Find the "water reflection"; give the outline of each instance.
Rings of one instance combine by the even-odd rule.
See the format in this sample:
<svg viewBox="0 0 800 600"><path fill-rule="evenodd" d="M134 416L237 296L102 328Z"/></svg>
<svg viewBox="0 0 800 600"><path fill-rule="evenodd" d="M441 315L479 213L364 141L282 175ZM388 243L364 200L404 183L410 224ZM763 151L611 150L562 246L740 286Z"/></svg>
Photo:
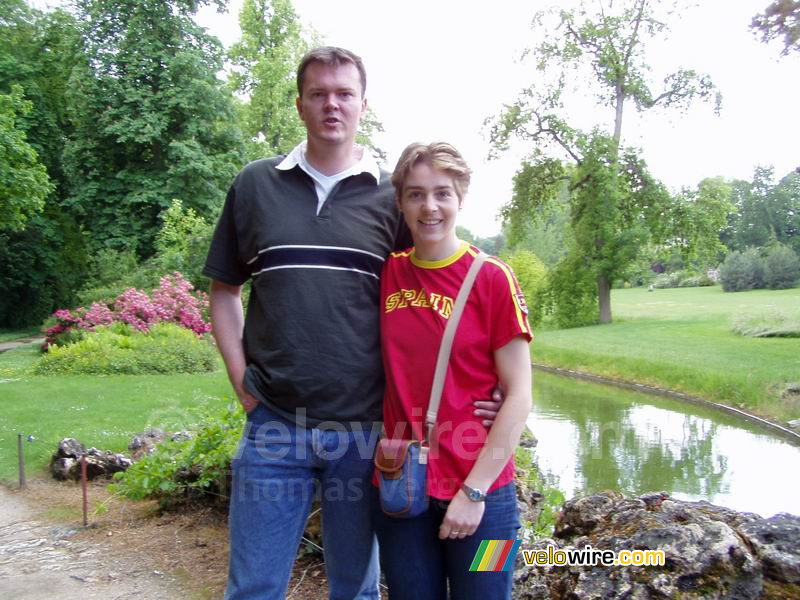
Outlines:
<svg viewBox="0 0 800 600"><path fill-rule="evenodd" d="M534 409L528 422L539 441L536 452L539 467L569 497L583 493L612 489L631 495L652 491L669 491L673 496L693 500L703 499L739 510L752 511L768 517L779 511L800 514L800 504L795 493L794 474L800 461L800 448L775 437L758 426L709 408L543 373L535 372Z"/></svg>

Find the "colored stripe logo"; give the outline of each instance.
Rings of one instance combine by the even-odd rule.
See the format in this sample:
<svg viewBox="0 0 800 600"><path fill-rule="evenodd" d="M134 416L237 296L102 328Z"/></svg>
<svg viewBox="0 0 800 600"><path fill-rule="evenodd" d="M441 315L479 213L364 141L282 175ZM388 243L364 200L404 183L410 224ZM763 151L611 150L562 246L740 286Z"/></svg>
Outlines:
<svg viewBox="0 0 800 600"><path fill-rule="evenodd" d="M521 542L518 540L483 540L470 567L469 571L513 571L513 564Z"/></svg>

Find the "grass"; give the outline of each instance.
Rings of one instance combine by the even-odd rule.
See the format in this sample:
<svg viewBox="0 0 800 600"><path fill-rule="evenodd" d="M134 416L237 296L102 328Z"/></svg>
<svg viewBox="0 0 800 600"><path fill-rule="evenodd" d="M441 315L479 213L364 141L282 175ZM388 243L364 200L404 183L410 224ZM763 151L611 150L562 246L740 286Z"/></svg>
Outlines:
<svg viewBox="0 0 800 600"><path fill-rule="evenodd" d="M585 371L615 378L660 386L736 406L772 419L781 421L800 416L800 399L790 395L782 398L781 394L788 383L800 382L800 338L755 338L738 335L731 330L732 322L743 315L779 312L792 314L800 310L800 289L774 291L762 290L726 294L718 287L663 289L649 292L645 289L613 290L612 295L613 324L563 330L543 330L537 333L531 352L534 362Z"/></svg>
<svg viewBox="0 0 800 600"><path fill-rule="evenodd" d="M44 337L39 326L25 329L10 329L0 328L0 343L6 342L29 337Z"/></svg>
<svg viewBox="0 0 800 600"><path fill-rule="evenodd" d="M195 421L194 409L213 404L225 403L232 393L223 369L205 374L117 376L67 376L49 377L31 375L31 368L40 355L36 346L25 346L0 354L0 481L11 482L17 480L17 433L35 438L23 444L29 477L44 474L51 455L63 437L75 437L86 445L105 450L124 451L134 435L149 427L159 427L170 432L185 429Z"/></svg>

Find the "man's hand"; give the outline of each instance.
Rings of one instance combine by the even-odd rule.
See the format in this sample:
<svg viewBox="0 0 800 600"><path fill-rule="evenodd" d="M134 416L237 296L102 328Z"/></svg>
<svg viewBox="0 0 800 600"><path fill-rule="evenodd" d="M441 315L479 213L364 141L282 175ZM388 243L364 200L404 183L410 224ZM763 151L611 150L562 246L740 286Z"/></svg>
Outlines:
<svg viewBox="0 0 800 600"><path fill-rule="evenodd" d="M257 398L247 392L243 392L237 395L239 401L243 408L246 413L248 413L258 406L260 402Z"/></svg>
<svg viewBox="0 0 800 600"><path fill-rule="evenodd" d="M485 427L491 427L501 407L504 400L504 396L499 388L494 388L491 399L482 401L475 401L474 404L475 409L473 414L484 419L482 422Z"/></svg>

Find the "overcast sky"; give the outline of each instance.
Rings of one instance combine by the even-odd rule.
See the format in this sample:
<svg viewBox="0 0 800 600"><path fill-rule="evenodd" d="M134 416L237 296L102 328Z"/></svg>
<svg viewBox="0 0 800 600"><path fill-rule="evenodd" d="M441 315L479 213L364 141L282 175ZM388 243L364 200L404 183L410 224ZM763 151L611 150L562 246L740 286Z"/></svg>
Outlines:
<svg viewBox="0 0 800 600"><path fill-rule="evenodd" d="M497 161L487 162L489 144L481 128L485 118L497 114L505 103L514 102L520 89L534 82L535 72L517 61L523 49L536 45L529 24L534 13L555 3L543 0L495 0L478 5L460 0L407 0L392 3L372 0L292 0L302 23L322 35L325 43L347 47L363 57L368 71L367 99L387 131L377 142L388 153L390 170L403 148L412 141L448 140L463 152L474 171L473 182L460 223L482 237L500 232L497 210L510 197L511 179L526 149L521 147ZM703 177L751 178L755 165L773 165L779 177L800 165L800 120L797 109L800 104L800 53L780 58L780 45L762 45L748 28L752 17L769 4L769 0L701 0L698 7L686 11L673 23L670 38L653 47L648 55L655 74L672 71L681 66L710 74L723 95L721 116L715 116L709 105L699 103L686 113L665 112L640 119L629 105L623 127L624 143L641 147L653 173L673 189L696 186ZM230 0L228 14L218 14L206 6L197 19L228 46L239 37L238 12L242 0ZM610 121L610 111L587 100L574 102L571 117L582 126ZM39 6L56 2L37 0Z"/></svg>

